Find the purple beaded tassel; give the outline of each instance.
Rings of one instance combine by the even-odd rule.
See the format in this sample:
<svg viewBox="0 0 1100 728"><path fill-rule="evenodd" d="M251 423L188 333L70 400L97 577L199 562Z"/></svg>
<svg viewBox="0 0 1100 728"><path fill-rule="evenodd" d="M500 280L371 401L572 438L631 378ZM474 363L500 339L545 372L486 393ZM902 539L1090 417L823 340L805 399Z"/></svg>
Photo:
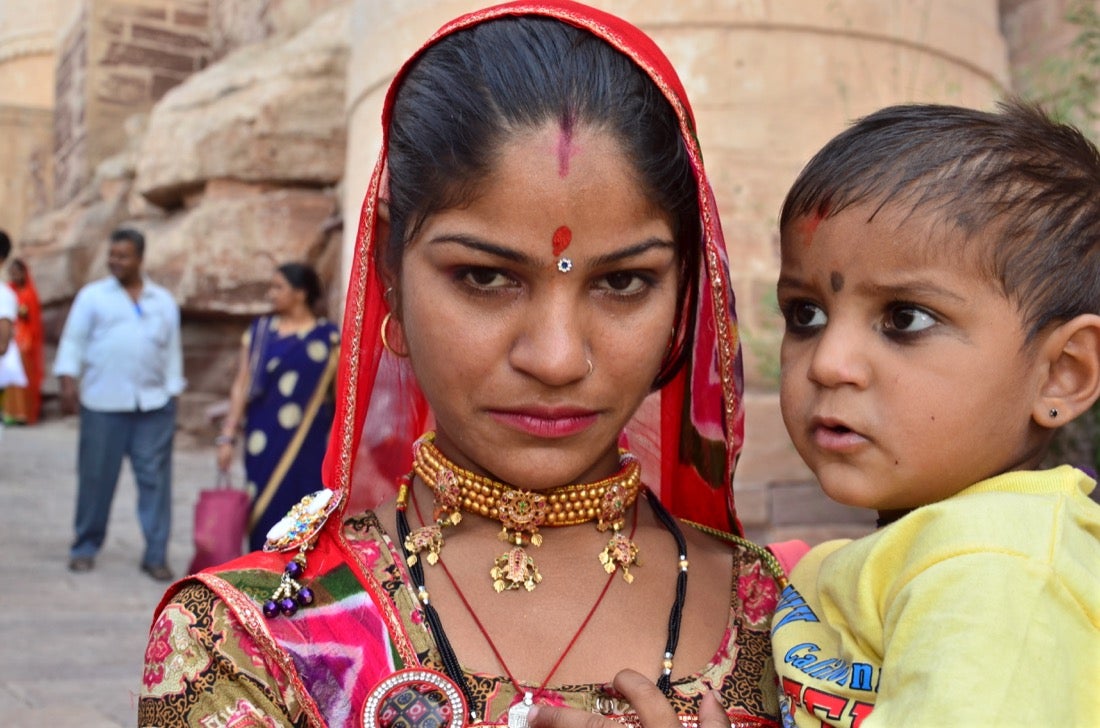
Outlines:
<svg viewBox="0 0 1100 728"><path fill-rule="evenodd" d="M292 560L288 562L280 579L280 584L268 600L263 604L263 611L266 617L273 618L281 614L289 617L294 615L300 607L308 606L314 602L314 592L307 586L302 586L299 581L305 570L307 544L303 544L299 551Z"/></svg>
<svg viewBox="0 0 1100 728"><path fill-rule="evenodd" d="M314 591L299 582L304 574L307 563L306 554L313 546L313 542L327 519L337 508L341 500L340 492L324 489L305 496L286 515L269 530L263 550L267 552L288 552L298 547L298 553L287 563L277 588L262 608L266 617L273 618L280 615L293 616L299 608L311 605L315 599Z"/></svg>

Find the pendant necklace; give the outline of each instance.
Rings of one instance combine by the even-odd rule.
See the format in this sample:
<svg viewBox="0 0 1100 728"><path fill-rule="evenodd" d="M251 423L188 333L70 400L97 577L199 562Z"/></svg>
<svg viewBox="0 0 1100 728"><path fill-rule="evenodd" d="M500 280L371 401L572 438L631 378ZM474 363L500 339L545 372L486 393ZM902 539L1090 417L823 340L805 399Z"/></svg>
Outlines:
<svg viewBox="0 0 1100 728"><path fill-rule="evenodd" d="M444 561L440 558L438 562L462 603L480 631L504 672L518 693L524 696L522 702L513 705L508 712L508 728L527 728L528 724L526 718L535 699L546 687L575 644L602 602L610 587L615 573L609 574L605 584L577 630L551 668L542 682L534 692L523 687L510 670L496 645ZM419 521L425 522L414 494L410 488L411 499ZM638 514L635 509L631 536L631 540L636 530Z"/></svg>
<svg viewBox="0 0 1100 728"><path fill-rule="evenodd" d="M620 570L628 583L634 580L629 568L637 564L638 548L622 531L625 511L633 505L641 489L640 462L626 450L620 450L620 470L599 482L561 486L542 491L525 491L464 469L449 460L434 444L435 432L427 432L413 444L413 471L434 494L433 522L423 524L403 539L409 567L421 558L434 566L444 545L444 531L460 525L463 511L501 522L502 528L499 538L511 546L495 560L489 573L495 591L523 589L533 591L543 578L528 547L537 548L543 543L542 527L561 527L593 522L600 533L611 531L606 547L596 556L608 575Z"/></svg>
<svg viewBox="0 0 1100 728"><path fill-rule="evenodd" d="M641 489L657 517L676 541L679 556L675 599L670 610L665 650L661 664L663 668L656 684L666 695L670 694L673 659L678 642L686 591L688 563L686 552L686 542L678 525L654 494L645 487ZM523 694L523 700L510 708L508 714L509 728L527 728L526 716L538 695L543 691L566 656L576 643L605 596L613 580L614 570L610 571L603 589L576 632L540 686L534 691L524 688L510 672L501 654L450 572L441 559L437 559L460 599L478 627L507 676L519 694ZM431 602L426 586L422 562L412 558L409 562L409 572L423 608L425 619L439 650L445 673L464 692L473 722L479 720L472 693L453 648L444 630L438 614ZM398 539L407 557L411 552L406 542L411 531L406 513L412 491L412 474L404 477L399 490L396 515ZM413 504L421 521L418 505L413 497ZM637 528L637 509L634 518L634 528Z"/></svg>

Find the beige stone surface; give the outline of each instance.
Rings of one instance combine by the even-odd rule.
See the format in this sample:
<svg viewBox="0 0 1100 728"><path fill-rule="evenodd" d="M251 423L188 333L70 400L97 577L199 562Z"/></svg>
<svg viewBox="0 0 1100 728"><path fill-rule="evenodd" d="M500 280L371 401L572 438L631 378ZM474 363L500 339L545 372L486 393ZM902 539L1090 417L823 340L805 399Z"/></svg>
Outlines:
<svg viewBox="0 0 1100 728"><path fill-rule="evenodd" d="M144 113L171 88L209 63L206 3L189 0L83 0L61 33L58 50L55 135L58 174L55 194L59 204L65 204L79 194L100 162L114 155L127 145L125 120L132 115Z"/></svg>
<svg viewBox="0 0 1100 728"><path fill-rule="evenodd" d="M216 313L250 316L268 310L264 295L275 268L284 262L312 258L319 254L325 243L324 222L336 211L336 199L330 192L305 188L286 188L210 183L200 203L191 209L162 220L148 221L143 226L150 241L146 254L146 266L150 273L173 291L182 308L187 312L209 314Z"/></svg>
<svg viewBox="0 0 1100 728"><path fill-rule="evenodd" d="M17 240L27 219L44 213L52 207L54 72L57 27L75 0L3 0L0 4L0 141L0 213L0 226Z"/></svg>
<svg viewBox="0 0 1100 728"><path fill-rule="evenodd" d="M52 113L48 110L29 107L0 104L0 172L0 228L5 230L17 240L27 220L50 209L52 201L51 194L52 155L51 150Z"/></svg>
<svg viewBox="0 0 1100 728"><path fill-rule="evenodd" d="M78 0L3 0L0 4L0 103L39 109L52 109L54 105L54 74L56 39L55 34Z"/></svg>
<svg viewBox="0 0 1100 728"><path fill-rule="evenodd" d="M235 49L276 36L294 34L306 27L328 8L347 4L347 0L209 0L210 30L213 57L218 60Z"/></svg>
<svg viewBox="0 0 1100 728"><path fill-rule="evenodd" d="M138 159L136 187L143 196L161 207L173 207L208 180L223 178L254 182L329 186L343 175L345 141L342 109L346 55L346 8L338 7L322 16L306 30L289 40L275 39L245 47L175 88L153 109Z"/></svg>

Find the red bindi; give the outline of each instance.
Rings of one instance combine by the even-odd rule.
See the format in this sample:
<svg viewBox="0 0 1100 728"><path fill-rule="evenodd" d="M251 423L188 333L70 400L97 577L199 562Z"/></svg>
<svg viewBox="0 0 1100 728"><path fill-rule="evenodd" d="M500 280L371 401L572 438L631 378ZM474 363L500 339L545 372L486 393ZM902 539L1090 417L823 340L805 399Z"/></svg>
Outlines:
<svg viewBox="0 0 1100 728"><path fill-rule="evenodd" d="M570 228L564 225L557 228L554 232L552 238L552 250L555 257L560 256L571 243L572 235Z"/></svg>

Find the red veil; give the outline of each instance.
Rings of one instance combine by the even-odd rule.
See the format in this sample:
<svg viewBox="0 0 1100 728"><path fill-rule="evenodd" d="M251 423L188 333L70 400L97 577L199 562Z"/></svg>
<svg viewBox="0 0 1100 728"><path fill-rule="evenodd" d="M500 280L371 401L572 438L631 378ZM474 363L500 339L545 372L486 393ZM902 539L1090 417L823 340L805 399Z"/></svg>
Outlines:
<svg viewBox="0 0 1100 728"><path fill-rule="evenodd" d="M630 448L643 462L643 479L674 515L740 534L733 501L732 478L743 438L742 364L726 250L715 201L704 171L693 115L683 88L671 64L650 38L620 19L589 7L564 0L537 2L516 2L480 10L446 24L425 44L425 48L453 32L502 16L529 15L553 17L596 35L634 61L655 82L674 109L697 181L702 253L697 274L698 304L694 315L677 334L689 350L686 363L668 384L648 398L625 432ZM344 316L342 349L337 379L337 410L324 469L325 486L351 494L342 505L372 506L395 494L397 478L410 470L412 442L430 426L430 413L408 364L385 350L378 332L388 308L383 299L384 287L375 264L378 200L386 196L386 148L395 95L417 54L400 69L387 94L383 111L383 146L362 206Z"/></svg>

